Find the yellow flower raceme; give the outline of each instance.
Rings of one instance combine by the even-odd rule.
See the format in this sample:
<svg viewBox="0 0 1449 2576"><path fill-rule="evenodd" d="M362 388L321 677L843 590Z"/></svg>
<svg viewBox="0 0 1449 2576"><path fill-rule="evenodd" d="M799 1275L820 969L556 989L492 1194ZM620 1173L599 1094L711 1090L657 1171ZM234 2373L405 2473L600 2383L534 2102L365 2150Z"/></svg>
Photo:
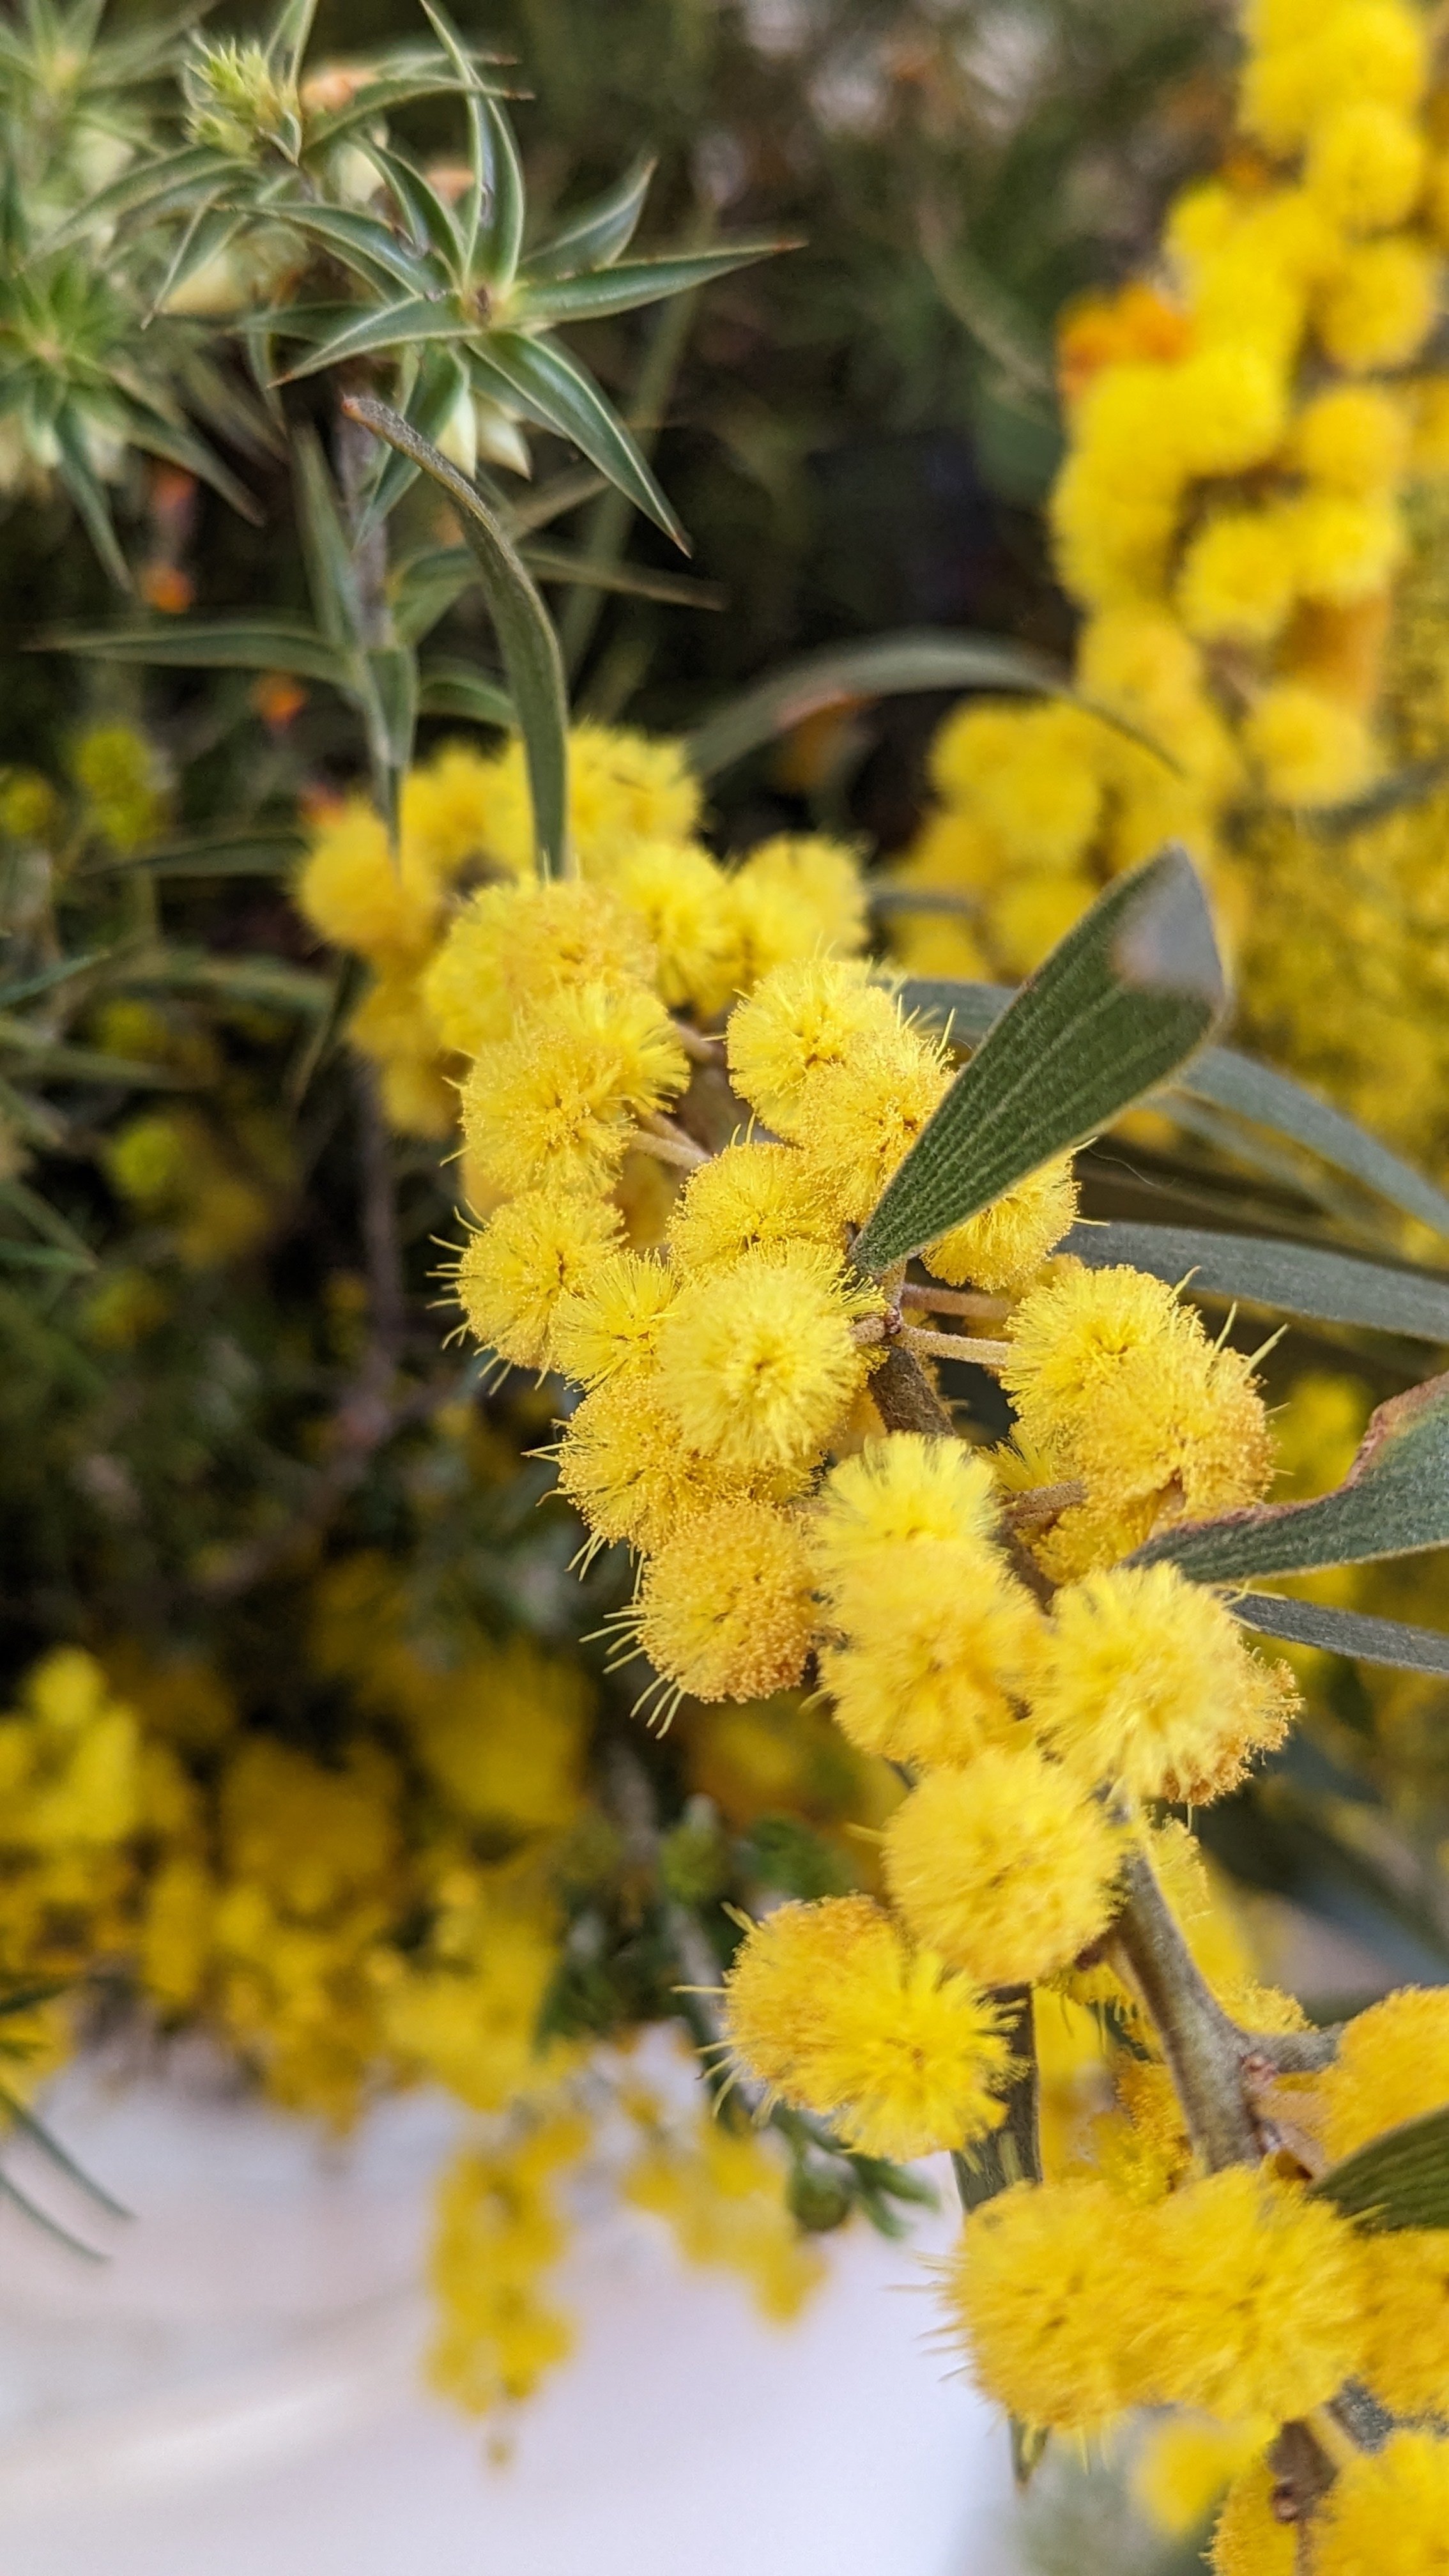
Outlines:
<svg viewBox="0 0 1449 2576"><path fill-rule="evenodd" d="M559 987L616 981L638 984L651 980L655 962L653 946L638 919L606 890L574 880L489 886L474 895L436 952L422 980L422 998L437 1045L471 1056L509 1035L518 1012Z"/></svg>

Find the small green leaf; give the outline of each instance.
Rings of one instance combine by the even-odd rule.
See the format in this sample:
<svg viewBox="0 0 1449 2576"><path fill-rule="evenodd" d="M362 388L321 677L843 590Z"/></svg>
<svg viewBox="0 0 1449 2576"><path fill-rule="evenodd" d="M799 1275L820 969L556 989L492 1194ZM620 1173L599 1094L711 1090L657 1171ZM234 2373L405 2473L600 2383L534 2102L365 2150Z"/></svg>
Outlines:
<svg viewBox="0 0 1449 2576"><path fill-rule="evenodd" d="M421 344L427 346L469 342L480 336L477 322L464 322L451 313L447 303L432 297L413 296L368 311L322 341L277 381L284 383L298 382L329 367L372 353Z"/></svg>
<svg viewBox="0 0 1449 2576"><path fill-rule="evenodd" d="M1449 2109L1449 2105L1388 2129L1319 2177L1309 2188L1309 2196L1327 2200L1367 2233L1449 2229Z"/></svg>
<svg viewBox="0 0 1449 2576"><path fill-rule="evenodd" d="M960 1074L892 1179L857 1240L853 1257L861 1268L878 1272L918 1251L994 1201L1034 1169L1081 1142L1173 1071L1202 1043L1223 1007L1225 995L1211 921L1199 879L1184 850L1174 846L1109 888L1020 990Z"/></svg>
<svg viewBox="0 0 1449 2576"><path fill-rule="evenodd" d="M523 171L510 121L496 100L490 96L474 106L484 134L487 151L487 196L470 258L469 277L482 280L498 294L507 294L516 276L525 227L526 205Z"/></svg>
<svg viewBox="0 0 1449 2576"><path fill-rule="evenodd" d="M1362 1326L1449 1345L1449 1282L1298 1244L1196 1229L1127 1223L1077 1225L1059 1247L1095 1269L1122 1263L1174 1284L1186 1281L1189 1293L1256 1305L1317 1321Z"/></svg>
<svg viewBox="0 0 1449 2576"><path fill-rule="evenodd" d="M419 66L383 75L361 87L346 104L310 123L307 132L307 157L327 149L360 124L367 124L398 107L440 95L480 97L489 93L493 85L475 79L463 81L450 65Z"/></svg>
<svg viewBox="0 0 1449 2576"><path fill-rule="evenodd" d="M420 671L419 712L433 717L454 716L509 731L516 729L516 718L510 698L504 690L461 661L439 656L426 662Z"/></svg>
<svg viewBox="0 0 1449 2576"><path fill-rule="evenodd" d="M527 760L539 858L544 874L556 873L564 866L567 822L567 699L558 642L541 600L500 520L474 487L395 412L370 397L352 397L343 405L347 412L411 458L438 484L456 509L463 535L475 556L495 628Z"/></svg>
<svg viewBox="0 0 1449 2576"><path fill-rule="evenodd" d="M352 209L318 204L301 204L290 198L277 212L288 227L323 245L366 282L382 292L399 285L412 294L425 294L433 281L423 260L399 241L388 225L376 216Z"/></svg>
<svg viewBox="0 0 1449 2576"><path fill-rule="evenodd" d="M1227 1603L1241 1624L1257 1633L1368 1663L1449 1676L1449 1634L1362 1613L1327 1608L1316 1603L1274 1595L1244 1594Z"/></svg>
<svg viewBox="0 0 1449 2576"><path fill-rule="evenodd" d="M540 424L572 442L608 479L687 553L689 549L682 530L632 436L585 372L555 343L532 340L521 333L499 331L489 335L486 356L473 356L474 383L508 405L522 405Z"/></svg>
<svg viewBox="0 0 1449 2576"><path fill-rule="evenodd" d="M373 743L374 766L386 791L386 807L394 832L397 827L402 780L411 762L418 711L418 673L415 652L407 645L372 647L365 655L368 724Z"/></svg>
<svg viewBox="0 0 1449 2576"><path fill-rule="evenodd" d="M524 273L528 281L569 277L610 265L627 248L637 228L657 164L651 157L637 161L617 184L568 221L564 228L529 256Z"/></svg>
<svg viewBox="0 0 1449 2576"><path fill-rule="evenodd" d="M714 713L685 741L690 764L701 778L708 779L815 714L856 701L924 691L986 689L1069 697L1073 691L1066 671L1026 649L988 637L926 628L825 648L756 683Z"/></svg>
<svg viewBox="0 0 1449 2576"><path fill-rule="evenodd" d="M44 244L47 253L64 249L100 229L142 214L154 217L167 205L177 203L198 188L213 187L234 179L239 165L211 146L197 144L133 166L82 204Z"/></svg>
<svg viewBox="0 0 1449 2576"><path fill-rule="evenodd" d="M736 270L793 246L782 241L770 240L643 260L601 270L594 274L528 284L520 289L518 305L522 317L530 324L557 325L637 309L705 285Z"/></svg>
<svg viewBox="0 0 1449 2576"><path fill-rule="evenodd" d="M1294 1573L1421 1552L1449 1544L1449 1374L1428 1380L1380 1407L1372 1417L1363 1443L1344 1483L1316 1500L1244 1509L1211 1521L1182 1525L1151 1540L1126 1561L1133 1565L1170 1561L1194 1580L1213 1583Z"/></svg>
<svg viewBox="0 0 1449 2576"><path fill-rule="evenodd" d="M93 655L120 662L184 668L232 668L286 673L342 688L347 678L339 656L315 629L302 620L276 615L239 613L231 618L167 620L97 629L57 630L39 639L35 648Z"/></svg>
<svg viewBox="0 0 1449 2576"><path fill-rule="evenodd" d="M562 582L704 611L719 611L727 605L727 594L720 586L686 575L669 574L626 563L595 561L581 548L526 542L522 556L530 571L541 581Z"/></svg>
<svg viewBox="0 0 1449 2576"><path fill-rule="evenodd" d="M309 590L318 629L342 671L360 644L362 618L353 551L331 476L315 433L304 427L295 436L297 515Z"/></svg>

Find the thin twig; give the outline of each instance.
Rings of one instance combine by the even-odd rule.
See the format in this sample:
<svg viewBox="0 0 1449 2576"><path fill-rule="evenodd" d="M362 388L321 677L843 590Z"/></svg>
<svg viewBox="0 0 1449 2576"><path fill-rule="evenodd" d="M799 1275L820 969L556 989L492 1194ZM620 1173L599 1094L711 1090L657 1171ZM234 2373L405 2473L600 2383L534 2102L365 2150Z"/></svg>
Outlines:
<svg viewBox="0 0 1449 2576"><path fill-rule="evenodd" d="M1000 1369L1008 1365L1014 1354L1014 1346L1006 1342L939 1333L911 1326L902 1326L900 1341L910 1350L920 1354L972 1363L990 1369Z"/></svg>
<svg viewBox="0 0 1449 2576"><path fill-rule="evenodd" d="M930 1283L907 1282L899 1291L898 1302L903 1308L919 1308L981 1321L1002 1320L1012 1311L1008 1300L980 1292L955 1290Z"/></svg>
<svg viewBox="0 0 1449 2576"><path fill-rule="evenodd" d="M651 1117L636 1128L630 1141L634 1149L680 1169L694 1170L712 1159L708 1151L669 1122L656 1117Z"/></svg>

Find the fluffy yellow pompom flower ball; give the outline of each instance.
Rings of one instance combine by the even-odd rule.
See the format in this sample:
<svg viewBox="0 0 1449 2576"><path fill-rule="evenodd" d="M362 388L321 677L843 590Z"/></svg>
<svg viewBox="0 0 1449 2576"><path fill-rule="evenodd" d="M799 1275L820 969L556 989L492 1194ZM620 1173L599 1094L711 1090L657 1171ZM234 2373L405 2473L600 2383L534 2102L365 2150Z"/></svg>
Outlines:
<svg viewBox="0 0 1449 2576"><path fill-rule="evenodd" d="M1266 2456L1239 2473L1230 2486L1214 2529L1209 2562L1215 2576L1296 2576L1298 2527L1279 2518L1274 2503L1278 2482Z"/></svg>
<svg viewBox="0 0 1449 2576"><path fill-rule="evenodd" d="M1371 2233L1364 2242L1365 2320L1362 2375L1389 2411L1402 2416L1444 2415L1449 2406L1449 2230L1406 2229Z"/></svg>
<svg viewBox="0 0 1449 2576"><path fill-rule="evenodd" d="M1312 2564L1315 2576L1390 2576L1445 2576L1449 2568L1449 2442L1427 2431L1398 2430L1377 2453L1362 2453L1345 2465L1315 2517Z"/></svg>
<svg viewBox="0 0 1449 2576"><path fill-rule="evenodd" d="M1032 1716L1049 1744L1089 1780L1120 1780L1136 1797L1200 1804L1223 1794L1240 1780L1254 1751L1282 1742L1296 1706L1296 1693L1284 1667L1266 1664L1248 1647L1239 1624L1212 1593L1189 1582L1171 1564L1100 1571L1059 1592L1052 1606L1041 1674L1032 1691Z"/></svg>
<svg viewBox="0 0 1449 2576"><path fill-rule="evenodd" d="M584 1398L570 1418L558 1450L560 1492L576 1505L597 1541L657 1550L677 1529L721 1501L739 1498L751 1489L683 1442L677 1422L661 1401L652 1368L628 1364L616 1370ZM790 1488L783 1480L766 1480L765 1491L774 1499Z"/></svg>
<svg viewBox="0 0 1449 2576"><path fill-rule="evenodd" d="M1302 683L1284 681L1266 688L1243 727L1243 742L1250 757L1261 770L1264 788L1272 800L1293 807L1311 808L1339 802L1357 793L1371 778L1375 761L1368 728L1355 713Z"/></svg>
<svg viewBox="0 0 1449 2576"><path fill-rule="evenodd" d="M608 893L576 881L528 882L478 891L452 927L422 979L423 1000L441 1046L472 1056L486 1044L508 1037L518 1011L555 988L599 981L649 982L654 972L654 952L644 929Z"/></svg>
<svg viewBox="0 0 1449 2576"><path fill-rule="evenodd" d="M857 1455L835 1465L824 1486L811 1532L812 1553L824 1592L849 1626L853 1606L867 1597L894 1552L923 1540L990 1544L998 1528L998 1504L992 1471L985 1460L954 1438L899 1433L868 1441Z"/></svg>
<svg viewBox="0 0 1449 2576"><path fill-rule="evenodd" d="M1437 308L1437 264L1428 248L1401 235L1359 243L1345 254L1317 308L1317 334L1328 357L1350 373L1367 373L1407 364L1418 352L1432 328Z"/></svg>
<svg viewBox="0 0 1449 2576"><path fill-rule="evenodd" d="M985 1984L1030 1983L1056 1973L1104 1932L1113 1912L1112 1887L1121 1852L1121 1835L1072 1775L1024 1745L985 1750L964 1770L939 1770L921 1782L892 1815L885 1830L884 1862L889 1892L915 1938Z"/></svg>
<svg viewBox="0 0 1449 2576"><path fill-rule="evenodd" d="M736 978L739 989L750 991L767 973L791 961L860 950L865 944L868 923L867 900L860 867L852 849L821 836L779 836L755 847L727 883L737 949Z"/></svg>
<svg viewBox="0 0 1449 2576"><path fill-rule="evenodd" d="M844 2141L865 2153L905 2159L971 2141L1000 2123L1004 2108L999 2094L1011 2068L997 2008L965 1979L943 1974L940 1961L911 1955L887 1916L868 1899L860 1897L782 1906L746 1936L726 1981L724 2027L743 2065L792 2106L834 2117Z"/></svg>
<svg viewBox="0 0 1449 2576"><path fill-rule="evenodd" d="M1077 1211L1077 1189L1070 1159L1050 1164L1030 1175L996 1201L937 1240L922 1255L926 1268L936 1277L957 1287L970 1283L990 1292L1015 1289L1032 1276L1072 1225Z"/></svg>
<svg viewBox="0 0 1449 2576"><path fill-rule="evenodd" d="M985 1550L942 1541L922 1541L883 1568L875 1586L849 1601L845 1645L823 1650L820 1669L841 1729L856 1748L902 1762L960 1765L1017 1729L1015 1705L1035 1666L1041 1616L1026 1587L992 1563Z"/></svg>
<svg viewBox="0 0 1449 2576"><path fill-rule="evenodd" d="M944 1042L922 1035L896 1018L888 1032L863 1037L843 1064L822 1072L806 1087L795 1129L823 1196L853 1225L862 1222L875 1205L890 1177L930 1120L952 1078Z"/></svg>
<svg viewBox="0 0 1449 2576"><path fill-rule="evenodd" d="M880 1299L867 1285L850 1282L839 1260L827 1247L806 1242L764 1248L684 1283L661 1326L658 1344L659 1389L688 1443L740 1474L793 1469L818 1456L865 1382L870 1353L853 1339L853 1322Z"/></svg>
<svg viewBox="0 0 1449 2576"><path fill-rule="evenodd" d="M620 850L640 840L690 841L697 828L703 795L680 742L585 722L570 729L568 835L585 875L606 866ZM532 808L523 743L515 737L491 767L486 847L497 862L521 876L533 865L534 842Z"/></svg>
<svg viewBox="0 0 1449 2576"><path fill-rule="evenodd" d="M1398 1991L1354 2018L1344 2031L1336 2060L1321 2079L1325 2146L1331 2161L1348 2156L1382 2131L1449 2103L1449 1990L1408 1988Z"/></svg>
<svg viewBox="0 0 1449 2576"><path fill-rule="evenodd" d="M1359 385L1334 386L1307 403L1297 417L1293 439L1292 458L1311 482L1358 498L1392 493L1403 474L1408 458L1409 424L1404 403L1381 389Z"/></svg>
<svg viewBox="0 0 1449 2576"><path fill-rule="evenodd" d="M708 1016L732 999L738 983L738 936L731 905L731 882L719 864L701 847L662 840L627 841L603 863L590 870L591 880L602 885L636 918L652 943L658 961L654 979L662 999L672 1008L692 1006Z"/></svg>
<svg viewBox="0 0 1449 2576"><path fill-rule="evenodd" d="M1347 233L1362 234L1386 230L1407 221L1420 195L1425 177L1426 148L1422 136L1406 116L1374 99L1357 99L1341 105L1317 127L1310 144L1304 173L1307 191L1331 222Z"/></svg>
<svg viewBox="0 0 1449 2576"><path fill-rule="evenodd" d="M735 1087L769 1126L788 1139L798 1137L801 1111L810 1088L823 1069L843 1067L866 1036L889 1038L897 1026L897 1010L889 995L869 982L865 967L841 961L811 959L782 967L764 979L753 995L732 1012L727 1029L727 1056Z"/></svg>
<svg viewBox="0 0 1449 2576"><path fill-rule="evenodd" d="M792 1146L736 1141L690 1175L672 1211L667 1230L673 1263L683 1272L702 1271L735 1261L747 1253L804 1240L840 1247L843 1228L820 1194L805 1160Z"/></svg>
<svg viewBox="0 0 1449 2576"><path fill-rule="evenodd" d="M1233 510L1208 520L1187 546L1176 595L1184 626L1192 636L1206 642L1270 643L1281 630L1295 602L1298 570L1292 530L1282 510Z"/></svg>
<svg viewBox="0 0 1449 2576"><path fill-rule="evenodd" d="M518 1016L511 1036L481 1050L462 1092L464 1142L484 1175L504 1192L559 1179L599 1183L623 1155L634 1122L686 1087L689 1066L669 1020L647 986L593 982L560 989Z"/></svg>
<svg viewBox="0 0 1449 2576"><path fill-rule="evenodd" d="M309 852L296 883L296 900L305 917L325 938L358 952L374 963L414 963L427 953L436 932L444 892L438 871L408 838L394 856L383 820L359 797L324 813L311 831Z"/></svg>
<svg viewBox="0 0 1449 2576"><path fill-rule="evenodd" d="M1305 2414L1328 2399L1357 2368L1361 2341L1359 2248L1353 2232L1327 2205L1248 2167L1237 2166L1188 2183L1151 2213L1157 2260L1154 2343L1160 2387L1167 2398L1229 2418L1262 2413L1280 2421Z"/></svg>
<svg viewBox="0 0 1449 2576"><path fill-rule="evenodd" d="M1144 2237L1142 2215L1099 2182L1083 2181L1043 2185L1017 2184L970 2216L944 2281L949 2310L964 2338L978 2383L1022 2422L1064 2431L1096 2432L1128 2408L1155 2397L1153 2351L1160 2296Z"/></svg>
<svg viewBox="0 0 1449 2576"><path fill-rule="evenodd" d="M704 1701L760 1699L799 1681L816 1622L804 1538L797 1520L765 1503L741 1499L719 1502L683 1524L646 1563L635 1609L625 1617L645 1655L677 1696L687 1694Z"/></svg>
<svg viewBox="0 0 1449 2576"><path fill-rule="evenodd" d="M454 1274L457 1299L477 1340L517 1366L542 1369L548 1357L550 1333L561 1298L587 1281L618 1239L622 1225L616 1208L601 1195L554 1186L526 1192L502 1207L468 1239Z"/></svg>
<svg viewBox="0 0 1449 2576"><path fill-rule="evenodd" d="M551 1349L552 1363L562 1374L586 1386L595 1386L622 1368L646 1366L653 1357L660 1328L676 1292L670 1269L657 1259L625 1250L614 1254L562 1298L555 1314Z"/></svg>

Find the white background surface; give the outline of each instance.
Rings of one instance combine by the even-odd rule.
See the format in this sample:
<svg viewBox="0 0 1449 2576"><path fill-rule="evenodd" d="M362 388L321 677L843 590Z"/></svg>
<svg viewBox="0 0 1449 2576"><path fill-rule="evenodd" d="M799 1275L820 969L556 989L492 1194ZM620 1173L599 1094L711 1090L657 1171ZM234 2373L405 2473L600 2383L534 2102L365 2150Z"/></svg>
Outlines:
<svg viewBox="0 0 1449 2576"><path fill-rule="evenodd" d="M935 2311L920 2256L950 2238L949 2218L926 2222L908 2246L885 2245L862 2229L831 2241L831 2277L796 2327L763 2327L735 2277L684 2270L659 2226L641 2214L604 2212L584 2225L561 2287L581 2320L581 2351L518 2416L511 2461L489 2465L487 2431L419 2394L416 2365L428 2318L418 2278L428 2179L448 2141L450 2113L423 2098L390 2105L345 2154L253 2106L144 2082L115 2093L84 2075L69 2077L49 2107L54 2126L137 2215L131 2226L90 2228L115 2251L105 2268L85 2267L0 2210L0 2518L5 2576L727 2576L1005 2576L1013 2566L1004 2432L934 2346ZM76 2220L80 2205L47 2185L49 2204Z"/></svg>

